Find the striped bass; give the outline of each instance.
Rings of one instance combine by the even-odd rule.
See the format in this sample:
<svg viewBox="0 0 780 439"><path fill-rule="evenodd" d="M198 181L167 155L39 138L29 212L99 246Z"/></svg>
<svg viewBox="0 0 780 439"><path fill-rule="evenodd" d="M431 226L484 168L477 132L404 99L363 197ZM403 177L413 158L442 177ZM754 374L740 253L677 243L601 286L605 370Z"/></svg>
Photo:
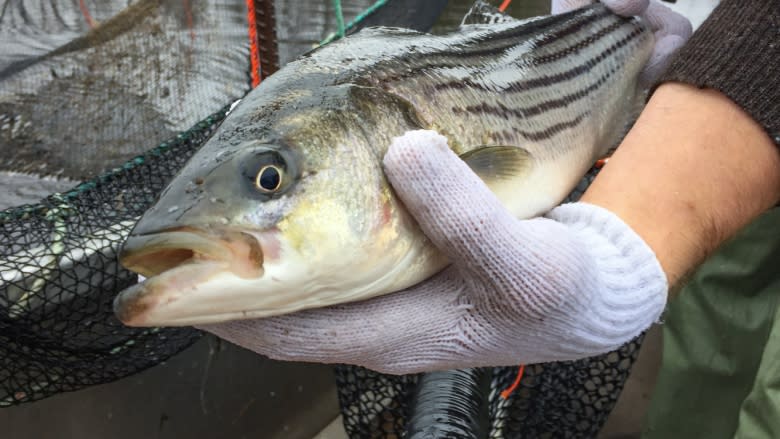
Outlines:
<svg viewBox="0 0 780 439"><path fill-rule="evenodd" d="M370 298L404 289L435 274L449 263L422 233L394 194L382 170L382 159L393 138L410 130L431 129L440 132L517 218L535 217L560 203L597 159L616 145L637 114L643 94L636 81L652 50L653 36L641 20L618 17L599 4L565 14L522 21L494 19L477 4L458 31L441 37L397 28L371 28L313 51L284 67L243 99L138 222L122 249L119 262L148 279L120 293L115 302L115 313L126 324L136 326L190 325L269 316Z"/></svg>

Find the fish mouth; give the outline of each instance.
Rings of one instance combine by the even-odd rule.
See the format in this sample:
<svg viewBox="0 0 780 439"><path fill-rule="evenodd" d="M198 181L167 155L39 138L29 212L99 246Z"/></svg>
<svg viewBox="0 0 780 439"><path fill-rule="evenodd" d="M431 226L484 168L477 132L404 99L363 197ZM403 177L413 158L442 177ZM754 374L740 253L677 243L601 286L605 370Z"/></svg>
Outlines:
<svg viewBox="0 0 780 439"><path fill-rule="evenodd" d="M263 252L257 239L252 234L241 232L224 232L216 235L190 227L178 227L151 234L130 236L123 246L119 256L120 263L129 270L148 278L187 264L203 262L225 262L237 276L243 278L251 278L263 275Z"/></svg>
<svg viewBox="0 0 780 439"><path fill-rule="evenodd" d="M121 292L114 300L114 311L119 320L130 326L143 326L149 313L162 306L170 305L191 291L197 290L198 285L208 281L218 274L229 273L241 279L254 279L262 277L264 273L262 247L255 235L243 232L228 232L212 233L191 227L178 227L149 234L131 235L124 244L119 255L120 265L148 279Z"/></svg>

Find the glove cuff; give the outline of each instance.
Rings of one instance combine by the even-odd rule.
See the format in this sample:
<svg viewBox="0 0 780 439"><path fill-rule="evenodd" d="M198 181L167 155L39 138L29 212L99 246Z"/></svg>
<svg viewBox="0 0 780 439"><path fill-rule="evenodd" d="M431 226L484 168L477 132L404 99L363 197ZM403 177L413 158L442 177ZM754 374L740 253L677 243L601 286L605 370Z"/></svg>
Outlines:
<svg viewBox="0 0 780 439"><path fill-rule="evenodd" d="M593 355L595 350L605 352L616 348L640 334L659 319L666 305L668 289L667 278L653 251L642 238L615 214L603 208L585 203L580 202L561 205L549 212L546 216L568 227L586 252L595 269L591 271L590 285L584 285L579 295L569 303L570 307L566 312L571 318L569 350L573 353Z"/></svg>

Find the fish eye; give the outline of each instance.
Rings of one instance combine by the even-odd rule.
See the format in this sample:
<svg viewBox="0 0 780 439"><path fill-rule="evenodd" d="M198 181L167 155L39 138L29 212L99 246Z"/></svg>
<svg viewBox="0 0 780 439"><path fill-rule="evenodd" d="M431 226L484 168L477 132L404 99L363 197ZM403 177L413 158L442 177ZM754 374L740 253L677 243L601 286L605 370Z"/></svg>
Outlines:
<svg viewBox="0 0 780 439"><path fill-rule="evenodd" d="M281 186L284 171L275 165L266 165L260 169L255 179L255 186L261 191L270 193L278 190Z"/></svg>
<svg viewBox="0 0 780 439"><path fill-rule="evenodd" d="M262 147L251 150L242 155L237 157L237 163L246 188L250 194L262 200L267 200L283 195L294 185L300 175L298 169L296 157L291 151L277 148Z"/></svg>

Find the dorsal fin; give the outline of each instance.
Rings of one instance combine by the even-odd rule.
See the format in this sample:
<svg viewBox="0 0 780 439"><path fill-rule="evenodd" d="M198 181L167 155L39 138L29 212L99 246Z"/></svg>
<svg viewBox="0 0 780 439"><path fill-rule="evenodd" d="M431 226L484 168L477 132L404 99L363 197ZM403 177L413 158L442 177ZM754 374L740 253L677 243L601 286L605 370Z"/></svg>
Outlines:
<svg viewBox="0 0 780 439"><path fill-rule="evenodd" d="M461 26L478 24L493 24L511 22L517 20L502 12L497 8L481 0L476 0L474 4L461 22Z"/></svg>

